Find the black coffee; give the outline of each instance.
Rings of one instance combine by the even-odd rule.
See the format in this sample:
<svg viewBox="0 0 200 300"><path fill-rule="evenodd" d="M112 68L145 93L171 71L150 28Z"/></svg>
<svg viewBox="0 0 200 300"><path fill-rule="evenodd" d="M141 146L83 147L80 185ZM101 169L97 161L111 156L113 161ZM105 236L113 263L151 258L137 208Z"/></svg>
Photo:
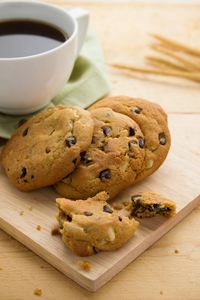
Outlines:
<svg viewBox="0 0 200 300"><path fill-rule="evenodd" d="M66 34L57 28L49 24L41 22L28 20L11 20L9 21L0 21L0 58L11 58L29 56L44 52L52 49L60 45L68 39L67 34Z"/></svg>

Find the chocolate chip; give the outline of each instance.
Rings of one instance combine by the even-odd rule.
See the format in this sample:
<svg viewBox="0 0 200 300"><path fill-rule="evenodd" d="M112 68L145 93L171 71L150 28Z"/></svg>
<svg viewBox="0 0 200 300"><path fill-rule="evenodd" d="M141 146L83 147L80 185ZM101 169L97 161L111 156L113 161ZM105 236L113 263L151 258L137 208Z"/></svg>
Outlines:
<svg viewBox="0 0 200 300"><path fill-rule="evenodd" d="M92 216L93 214L93 213L89 211L85 211L84 214L86 216Z"/></svg>
<svg viewBox="0 0 200 300"><path fill-rule="evenodd" d="M110 127L104 127L103 130L104 135L107 136L108 136L109 132L111 132L112 128Z"/></svg>
<svg viewBox="0 0 200 300"><path fill-rule="evenodd" d="M65 142L68 147L71 147L76 144L76 137L74 136L70 136L66 138Z"/></svg>
<svg viewBox="0 0 200 300"><path fill-rule="evenodd" d="M142 109L138 107L135 107L131 108L131 111L137 114L140 114L142 110Z"/></svg>
<svg viewBox="0 0 200 300"><path fill-rule="evenodd" d="M25 119L21 119L18 123L18 127L22 126L27 120Z"/></svg>
<svg viewBox="0 0 200 300"><path fill-rule="evenodd" d="M47 146L45 150L47 154L51 152L51 151L50 147Z"/></svg>
<svg viewBox="0 0 200 300"><path fill-rule="evenodd" d="M136 199L141 198L141 195L140 194L136 194L136 195L131 196L131 200L134 201Z"/></svg>
<svg viewBox="0 0 200 300"><path fill-rule="evenodd" d="M98 253L97 249L93 246L93 252L97 254Z"/></svg>
<svg viewBox="0 0 200 300"><path fill-rule="evenodd" d="M89 163L93 162L93 160L89 158L84 157L86 158L81 161L85 164L89 164Z"/></svg>
<svg viewBox="0 0 200 300"><path fill-rule="evenodd" d="M139 146L140 148L144 148L144 142L143 138L139 137L138 140Z"/></svg>
<svg viewBox="0 0 200 300"><path fill-rule="evenodd" d="M84 157L86 158L83 160L84 165L85 164L88 164L92 162L93 162L93 160L89 158Z"/></svg>
<svg viewBox="0 0 200 300"><path fill-rule="evenodd" d="M92 162L92 159L91 159L87 157L86 156L86 151L84 151L80 153L81 162L85 163L83 164L88 164Z"/></svg>
<svg viewBox="0 0 200 300"><path fill-rule="evenodd" d="M99 173L99 177L102 181L105 180L110 179L111 178L111 174L109 169L106 169L104 170Z"/></svg>
<svg viewBox="0 0 200 300"><path fill-rule="evenodd" d="M153 205L150 205L146 208L151 212L153 212L155 210Z"/></svg>
<svg viewBox="0 0 200 300"><path fill-rule="evenodd" d="M72 217L70 215L66 215L66 218L68 222L71 222L72 221Z"/></svg>
<svg viewBox="0 0 200 300"><path fill-rule="evenodd" d="M134 200L133 205L131 213L131 216L135 216L136 213L140 211L141 213L144 209L144 208L141 204L139 199L135 201Z"/></svg>
<svg viewBox="0 0 200 300"><path fill-rule="evenodd" d="M22 135L25 136L28 134L29 128L28 127L23 131Z"/></svg>
<svg viewBox="0 0 200 300"><path fill-rule="evenodd" d="M119 221L122 221L122 219L119 215Z"/></svg>
<svg viewBox="0 0 200 300"><path fill-rule="evenodd" d="M24 167L22 167L21 172L20 178L24 178L26 176L27 172L26 168Z"/></svg>
<svg viewBox="0 0 200 300"><path fill-rule="evenodd" d="M168 207L163 207L165 208L160 208L158 209L162 212L168 212L172 210Z"/></svg>
<svg viewBox="0 0 200 300"><path fill-rule="evenodd" d="M31 175L31 179L34 179L34 175Z"/></svg>
<svg viewBox="0 0 200 300"><path fill-rule="evenodd" d="M82 151L80 154L81 159L83 159L85 157L86 153L86 151Z"/></svg>
<svg viewBox="0 0 200 300"><path fill-rule="evenodd" d="M90 143L95 144L97 142L98 138L96 136L92 136L92 142Z"/></svg>
<svg viewBox="0 0 200 300"><path fill-rule="evenodd" d="M165 145L166 143L166 137L164 132L160 133L159 134L159 141L161 145Z"/></svg>
<svg viewBox="0 0 200 300"><path fill-rule="evenodd" d="M135 196L134 194L131 198L131 199L135 206L136 204L137 207L137 209L139 205L140 207L139 201L140 203L141 195L137 194Z"/></svg>
<svg viewBox="0 0 200 300"><path fill-rule="evenodd" d="M24 181L23 179L24 183L28 183L28 182L25 178Z"/></svg>
<svg viewBox="0 0 200 300"><path fill-rule="evenodd" d="M135 129L131 127L129 129L129 136L134 136L135 134Z"/></svg>
<svg viewBox="0 0 200 300"><path fill-rule="evenodd" d="M74 165L77 163L77 158L76 158L72 161Z"/></svg>
<svg viewBox="0 0 200 300"><path fill-rule="evenodd" d="M111 213L112 215L113 211L108 205L104 205L103 207L103 211L107 213Z"/></svg>
<svg viewBox="0 0 200 300"><path fill-rule="evenodd" d="M137 144L137 142L133 140L131 142L130 140L128 144L129 148L130 150L132 146Z"/></svg>

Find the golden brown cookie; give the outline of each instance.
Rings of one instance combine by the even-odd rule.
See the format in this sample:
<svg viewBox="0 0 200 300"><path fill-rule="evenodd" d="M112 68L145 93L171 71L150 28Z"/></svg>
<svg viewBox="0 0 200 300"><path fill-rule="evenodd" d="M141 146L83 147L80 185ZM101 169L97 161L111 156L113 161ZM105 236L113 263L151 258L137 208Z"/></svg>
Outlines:
<svg viewBox="0 0 200 300"><path fill-rule="evenodd" d="M105 192L101 192L94 197L86 200L80 200L74 201L67 199L57 199L56 202L59 209L58 221L61 229L62 239L66 246L72 250L76 254L80 256L88 256L101 251L110 251L115 250L123 246L133 235L139 223L133 219L120 215L120 212L115 210L106 202L110 196Z"/></svg>
<svg viewBox="0 0 200 300"><path fill-rule="evenodd" d="M144 140L143 135L137 123L125 115L114 112L109 108L100 108L90 111L94 121L94 131L91 145L87 151L81 152L81 159L79 164L73 173L58 183L55 186L58 193L65 197L72 199L86 199L95 195L102 190L109 192L110 198L112 198L124 189L134 183L135 178L142 168L144 163L144 157L145 153L144 148Z"/></svg>
<svg viewBox="0 0 200 300"><path fill-rule="evenodd" d="M93 121L89 112L77 107L68 107L58 106L49 109L45 112L40 113L30 119L21 126L17 130L5 146L2 152L1 159L2 164L5 169L7 175L13 184L19 189L23 191L28 191L53 184L72 172L80 159L80 153L86 150L91 143L93 130Z"/></svg>
<svg viewBox="0 0 200 300"><path fill-rule="evenodd" d="M172 216L176 214L176 204L172 201L167 199L163 196L159 194L151 192L144 192L139 194L131 196L132 204L132 216L138 217L141 218L152 217L157 215Z"/></svg>
<svg viewBox="0 0 200 300"><path fill-rule="evenodd" d="M113 97L108 97L101 100L96 103L89 108L89 111L101 107L110 107L115 111L119 113L124 114L133 119L139 126L144 136L145 140L145 163L141 172L137 175L136 182L143 179L147 176L151 175L164 161L168 153L170 146L170 135L167 123L167 115L159 105L149 101L141 99L134 98L123 96L115 96Z"/></svg>

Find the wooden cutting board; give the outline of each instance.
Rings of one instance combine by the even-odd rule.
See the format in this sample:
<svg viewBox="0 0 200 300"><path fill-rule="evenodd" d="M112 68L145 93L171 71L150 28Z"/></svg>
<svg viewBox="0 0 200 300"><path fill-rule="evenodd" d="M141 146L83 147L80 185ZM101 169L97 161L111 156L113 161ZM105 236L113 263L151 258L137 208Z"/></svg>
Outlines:
<svg viewBox="0 0 200 300"><path fill-rule="evenodd" d="M29 248L66 275L88 290L95 291L103 285L157 240L185 217L195 207L200 204L199 187L200 172L199 163L199 156L196 160L196 153L190 149L194 146L194 142L190 142L190 138L181 137L182 129L189 137L190 129L189 123L185 122L185 118L179 117L179 126L177 126L177 117L171 116L169 120L172 134L172 147L169 155L163 166L154 174L142 182L128 189L119 195L116 200L128 200L132 194L141 191L152 191L162 193L167 197L173 199L177 204L177 216L170 218L158 217L151 219L142 220L134 236L124 247L117 251L113 252L103 252L90 257L84 258L92 264L91 271L87 272L80 269L78 262L83 259L72 254L62 243L60 237L51 235L51 230L56 224L55 217L57 213L55 202L56 193L50 188L28 193L18 192L8 181L2 169L0 169L0 227ZM200 123L199 119L196 119L196 129L193 129L193 135L197 134ZM41 230L37 231L37 225L41 225Z"/></svg>

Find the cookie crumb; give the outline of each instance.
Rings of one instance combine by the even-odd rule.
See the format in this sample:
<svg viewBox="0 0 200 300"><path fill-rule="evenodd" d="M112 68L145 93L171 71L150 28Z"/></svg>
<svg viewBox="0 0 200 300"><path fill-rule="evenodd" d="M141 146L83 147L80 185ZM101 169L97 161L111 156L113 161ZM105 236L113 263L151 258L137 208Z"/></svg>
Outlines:
<svg viewBox="0 0 200 300"><path fill-rule="evenodd" d="M60 235L60 231L58 226L56 226L52 228L51 231L51 235L53 236Z"/></svg>
<svg viewBox="0 0 200 300"><path fill-rule="evenodd" d="M132 208L132 202L130 201L124 201L123 204L125 206L125 210L130 211Z"/></svg>
<svg viewBox="0 0 200 300"><path fill-rule="evenodd" d="M35 288L34 293L34 295L39 296L43 295L42 294L42 290L39 288Z"/></svg>
<svg viewBox="0 0 200 300"><path fill-rule="evenodd" d="M20 211L19 215L20 213L20 216L22 216L24 215L24 211L22 211L24 210Z"/></svg>
<svg viewBox="0 0 200 300"><path fill-rule="evenodd" d="M160 294L161 295L163 295L163 291L161 289Z"/></svg>
<svg viewBox="0 0 200 300"><path fill-rule="evenodd" d="M39 225L37 225L36 228L39 232L41 230L41 226Z"/></svg>
<svg viewBox="0 0 200 300"><path fill-rule="evenodd" d="M179 253L179 250L175 249L174 253L177 254Z"/></svg>
<svg viewBox="0 0 200 300"><path fill-rule="evenodd" d="M132 201L124 201L123 204L125 206L129 206L131 202Z"/></svg>
<svg viewBox="0 0 200 300"><path fill-rule="evenodd" d="M121 203L114 203L113 206L113 208L117 210L121 210L123 208L123 204Z"/></svg>
<svg viewBox="0 0 200 300"><path fill-rule="evenodd" d="M91 270L92 264L90 262L86 261L80 261L78 262L80 269L81 269L88 272Z"/></svg>
<svg viewBox="0 0 200 300"><path fill-rule="evenodd" d="M132 202L130 201L124 201L123 204L125 208L125 210L130 211L132 208Z"/></svg>
<svg viewBox="0 0 200 300"><path fill-rule="evenodd" d="M129 205L125 207L126 211L130 211L132 209L132 205L130 203Z"/></svg>
<svg viewBox="0 0 200 300"><path fill-rule="evenodd" d="M31 207L29 207L29 211L32 211L34 209Z"/></svg>

